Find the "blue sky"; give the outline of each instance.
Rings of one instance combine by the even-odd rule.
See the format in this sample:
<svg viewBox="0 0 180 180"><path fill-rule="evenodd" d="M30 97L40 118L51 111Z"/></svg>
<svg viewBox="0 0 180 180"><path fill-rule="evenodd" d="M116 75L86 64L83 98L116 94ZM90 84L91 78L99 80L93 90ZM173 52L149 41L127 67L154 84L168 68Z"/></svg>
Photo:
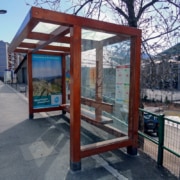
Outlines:
<svg viewBox="0 0 180 180"><path fill-rule="evenodd" d="M7 10L7 13L5 14L0 14L0 41L2 40L5 42L9 42L10 44L19 29L29 11L35 0L0 0L0 9ZM62 9L66 9L70 6L68 2L65 0L60 3L63 3ZM49 9L49 7L46 3L44 6L43 4L43 8ZM29 4L31 5L26 5Z"/></svg>
<svg viewBox="0 0 180 180"><path fill-rule="evenodd" d="M2 40L5 42L11 42L15 35L21 25L23 21L30 9L30 6L26 5L26 1L27 0L0 0L0 9L8 10L6 14L0 14L0 40ZM27 2L33 2L33 0L28 0Z"/></svg>

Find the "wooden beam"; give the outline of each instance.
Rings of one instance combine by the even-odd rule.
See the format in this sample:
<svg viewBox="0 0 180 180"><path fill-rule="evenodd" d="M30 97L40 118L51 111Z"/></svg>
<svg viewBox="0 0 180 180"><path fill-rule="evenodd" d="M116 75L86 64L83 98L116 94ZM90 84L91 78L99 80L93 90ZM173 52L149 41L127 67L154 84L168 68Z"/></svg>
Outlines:
<svg viewBox="0 0 180 180"><path fill-rule="evenodd" d="M111 118L101 115L101 121L96 121L95 112L87 110L88 109L81 108L81 117L84 116L88 117L99 123L103 124L112 123L113 122L112 118Z"/></svg>
<svg viewBox="0 0 180 180"><path fill-rule="evenodd" d="M62 55L62 104L66 104L66 60L65 55Z"/></svg>
<svg viewBox="0 0 180 180"><path fill-rule="evenodd" d="M54 55L59 55L57 56L64 55L69 55L69 52L62 52L54 51L50 50L52 51L46 51L40 50L35 53L39 54L43 54ZM31 51L28 49L24 49L18 48L17 50L16 48L14 52L19 53L23 53L27 54Z"/></svg>
<svg viewBox="0 0 180 180"><path fill-rule="evenodd" d="M102 153L108 151L116 149L123 147L126 147L132 144L132 140L127 137L129 136L124 136L126 137L121 137L114 139L107 140L102 142L97 142L92 144L81 146L81 156L82 158L96 154Z"/></svg>
<svg viewBox="0 0 180 180"><path fill-rule="evenodd" d="M113 127L110 125L99 122L94 119L91 118L82 114L81 115L81 119L101 129L117 137L121 137L126 136L126 134L118 129L114 127ZM63 109L67 112L70 112L70 108L69 105L63 104L65 105L61 105L66 109Z"/></svg>
<svg viewBox="0 0 180 180"><path fill-rule="evenodd" d="M61 105L58 107L51 107L47 108L33 109L32 111L33 113L44 112L55 111L64 110L65 108L66 107L62 105L61 107Z"/></svg>
<svg viewBox="0 0 180 180"><path fill-rule="evenodd" d="M117 137L122 137L126 136L126 134L118 129L112 126L113 125L106 124L96 121L94 121L96 120L89 117L82 114L81 113L81 118L82 120L87 122L88 123L101 129L101 130L105 130L104 131L113 135Z"/></svg>
<svg viewBox="0 0 180 180"><path fill-rule="evenodd" d="M95 97L95 98L98 103L101 103L102 101L103 80L103 46L100 41L100 43L96 43L96 81L95 94L96 92ZM102 111L102 110L101 106L98 106L95 110L96 119L97 121L101 121Z"/></svg>
<svg viewBox="0 0 180 180"><path fill-rule="evenodd" d="M103 102L99 102L95 100L83 97L81 97L81 103L88 106L96 108L100 108L99 107L103 110L110 113L113 111L113 105L108 103Z"/></svg>
<svg viewBox="0 0 180 180"><path fill-rule="evenodd" d="M35 19L32 22L31 17L32 19L31 15L32 9L31 10L27 15L20 28L13 39L8 49L9 53L14 52L14 51L19 45L28 35L32 30L38 23L39 21Z"/></svg>
<svg viewBox="0 0 180 180"><path fill-rule="evenodd" d="M28 98L29 102L28 100L29 104L29 118L32 119L33 119L33 92L32 77L32 55L30 52L27 56L27 64L28 80Z"/></svg>
<svg viewBox="0 0 180 180"><path fill-rule="evenodd" d="M23 53L28 54L29 50L30 49L23 49L19 48L17 49L16 49L12 52L19 53Z"/></svg>
<svg viewBox="0 0 180 180"><path fill-rule="evenodd" d="M31 32L27 35L27 39L33 39L42 41L46 41L50 39L51 37L51 35L49 34L39 33L35 32ZM70 44L70 37L58 37L60 38L53 42L65 43Z"/></svg>
<svg viewBox="0 0 180 180"><path fill-rule="evenodd" d="M38 44L36 48L32 50L33 53L39 50L39 49L43 49L52 42L53 42L60 37L61 37L67 34L68 32L69 34L69 27L67 27L61 26L61 27L57 29L55 33L53 34L49 40L39 45Z"/></svg>
<svg viewBox="0 0 180 180"><path fill-rule="evenodd" d="M70 48L68 47L58 46L48 45L44 47L43 50L52 51L59 51L63 52L70 53ZM37 45L33 43L21 43L19 46L19 48L22 48L33 49L37 47Z"/></svg>
<svg viewBox="0 0 180 180"><path fill-rule="evenodd" d="M140 34L140 30L139 30L136 28L134 28L117 24L109 23L101 21L80 17L74 15L66 14L49 10L36 7L32 7L32 14L31 14L34 19L38 19L39 21L56 24L59 24L71 27L74 25L80 26L80 27L84 28L88 28L98 30L105 32L110 32L127 35L132 35L136 36L136 35Z"/></svg>
<svg viewBox="0 0 180 180"><path fill-rule="evenodd" d="M130 36L122 35L118 35L114 34L114 36L101 41L90 40L88 39L82 39L82 42L83 46L82 51L87 51L93 49L95 49L98 43L99 44L101 42L102 46L106 46L107 44L109 45L117 43L130 39Z"/></svg>

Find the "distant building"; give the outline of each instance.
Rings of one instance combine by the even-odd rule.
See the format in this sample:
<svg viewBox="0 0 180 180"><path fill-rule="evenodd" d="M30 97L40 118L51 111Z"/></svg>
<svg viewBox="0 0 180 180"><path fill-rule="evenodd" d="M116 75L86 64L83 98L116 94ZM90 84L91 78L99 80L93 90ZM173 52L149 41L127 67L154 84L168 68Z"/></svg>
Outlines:
<svg viewBox="0 0 180 180"><path fill-rule="evenodd" d="M153 57L152 56L153 61L149 59L150 60L144 59L142 57L141 66L141 82L142 88L158 89L167 90L180 90L180 43L179 43L174 46L160 53Z"/></svg>
<svg viewBox="0 0 180 180"><path fill-rule="evenodd" d="M13 74L15 70L21 62L24 57L24 54L14 53L9 54L8 51L9 43L2 41L0 41L0 79L3 80L4 80L4 72L7 70L12 71L12 77L13 75Z"/></svg>
<svg viewBox="0 0 180 180"><path fill-rule="evenodd" d="M8 50L7 52L8 48L8 43L4 42L5 41L0 41L0 79L3 80L4 76L4 72L7 68L8 70Z"/></svg>
<svg viewBox="0 0 180 180"><path fill-rule="evenodd" d="M27 58L25 55L24 57L21 61L17 67L14 72L16 75L18 82L19 83L27 84Z"/></svg>

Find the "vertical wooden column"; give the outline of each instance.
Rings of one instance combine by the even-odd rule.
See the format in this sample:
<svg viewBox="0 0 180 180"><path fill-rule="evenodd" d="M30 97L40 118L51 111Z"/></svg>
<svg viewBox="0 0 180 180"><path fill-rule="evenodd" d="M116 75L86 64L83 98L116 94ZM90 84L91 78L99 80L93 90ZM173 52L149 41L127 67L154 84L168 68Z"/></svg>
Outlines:
<svg viewBox="0 0 180 180"><path fill-rule="evenodd" d="M70 57L71 55L70 64L70 167L72 171L76 171L81 169L81 156L80 145L81 147L80 138L81 112L80 107L81 109L80 95L81 97L81 28L78 26L73 26L70 30L71 39L70 44Z"/></svg>
<svg viewBox="0 0 180 180"><path fill-rule="evenodd" d="M28 70L27 68L28 76L28 91L29 107L29 119L33 119L33 115L34 117L33 112L33 93L32 78L32 55L33 54L29 53L27 55L27 66Z"/></svg>
<svg viewBox="0 0 180 180"><path fill-rule="evenodd" d="M128 133L130 138L133 139L133 145L129 147L127 147L127 153L133 155L137 155L138 134L138 129L139 113L140 95L140 62L141 54L140 50L141 44L141 38L138 36L136 36L131 38L131 56L130 65L131 69L130 84L130 97L129 101L130 105L129 110L129 123L128 127L129 129L129 133Z"/></svg>
<svg viewBox="0 0 180 180"><path fill-rule="evenodd" d="M66 104L66 62L65 55L62 55L62 104ZM63 110L62 113L64 114L67 112Z"/></svg>
<svg viewBox="0 0 180 180"><path fill-rule="evenodd" d="M99 102L101 105L102 100L102 96L103 80L103 47L101 43L97 43L96 48L96 94L95 96L97 104ZM102 109L100 105L99 105L96 109L95 111L96 119L97 121L101 121Z"/></svg>

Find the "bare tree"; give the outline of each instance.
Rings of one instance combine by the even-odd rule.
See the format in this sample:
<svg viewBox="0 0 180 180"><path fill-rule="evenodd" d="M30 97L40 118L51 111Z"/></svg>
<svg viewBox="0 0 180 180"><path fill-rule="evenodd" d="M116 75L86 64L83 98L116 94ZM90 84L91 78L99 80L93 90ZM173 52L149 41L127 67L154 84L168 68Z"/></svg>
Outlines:
<svg viewBox="0 0 180 180"><path fill-rule="evenodd" d="M154 71L155 64L151 55L155 55L160 52L176 44L180 41L180 0L34 0L34 3L32 5L44 8L48 8L53 10L67 13L85 17L94 19L98 19L102 21L111 22L128 26L141 29L142 31L142 52L148 56L151 61L151 69ZM150 81L149 83L152 87L155 81L158 77L154 77L154 73L148 74L147 75L145 71L144 75L142 74L141 78L145 78L145 82ZM140 128L143 129L143 127Z"/></svg>
<svg viewBox="0 0 180 180"><path fill-rule="evenodd" d="M147 55L151 54L155 54L166 49L179 42L180 38L180 0L34 0L33 6L43 7L58 11L64 12L77 15L100 20L112 22L129 26L137 28L142 29L142 51L146 53Z"/></svg>

